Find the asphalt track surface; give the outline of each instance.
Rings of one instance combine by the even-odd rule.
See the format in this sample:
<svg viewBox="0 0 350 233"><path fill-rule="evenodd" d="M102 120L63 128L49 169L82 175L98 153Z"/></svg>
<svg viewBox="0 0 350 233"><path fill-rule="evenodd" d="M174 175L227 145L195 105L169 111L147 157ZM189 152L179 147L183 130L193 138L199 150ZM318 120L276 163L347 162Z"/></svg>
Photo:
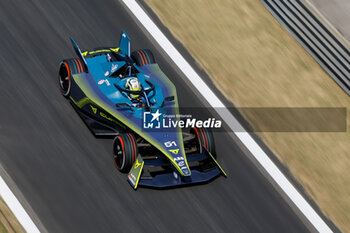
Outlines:
<svg viewBox="0 0 350 233"><path fill-rule="evenodd" d="M38 0L5 0L0 2L0 65L1 69L0 88L0 162L31 206L45 228L50 232L261 232L309 232L308 228L277 191L227 133L216 133L216 147L219 161L228 174L228 178L221 177L205 185L166 190L157 190L141 188L134 192L127 182L126 177L115 169L111 156L112 140L97 139L92 135L68 102L61 95L58 88L57 75L58 65L61 59L76 56L67 37L73 36L82 48L117 45L121 29L125 30L132 40L132 49L151 48L162 69L177 87L181 106L203 106L203 102L189 88L180 73L169 60L154 44L129 14L121 2L110 0L91 1L83 0L42 1Z"/></svg>

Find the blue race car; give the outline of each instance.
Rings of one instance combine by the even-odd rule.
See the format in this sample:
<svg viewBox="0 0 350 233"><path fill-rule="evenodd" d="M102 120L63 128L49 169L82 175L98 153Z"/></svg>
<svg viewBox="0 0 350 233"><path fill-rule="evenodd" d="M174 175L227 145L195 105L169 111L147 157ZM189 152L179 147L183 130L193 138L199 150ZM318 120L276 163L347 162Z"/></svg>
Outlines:
<svg viewBox="0 0 350 233"><path fill-rule="evenodd" d="M82 52L74 40L70 38L78 58L66 59L60 63L59 72L59 85L62 95L68 99L74 108L93 134L97 137L113 137L113 157L115 165L121 172L128 173L127 180L135 190L139 186L155 187L160 188L197 183L206 182L220 175L227 176L215 159L215 146L212 132L208 129L200 127L193 127L187 132L177 125L164 126L159 123L166 116L172 116L179 121L179 113L176 90L173 84L160 69L150 49L144 49L130 52L130 40L127 34L122 30L119 47L102 47Z"/></svg>

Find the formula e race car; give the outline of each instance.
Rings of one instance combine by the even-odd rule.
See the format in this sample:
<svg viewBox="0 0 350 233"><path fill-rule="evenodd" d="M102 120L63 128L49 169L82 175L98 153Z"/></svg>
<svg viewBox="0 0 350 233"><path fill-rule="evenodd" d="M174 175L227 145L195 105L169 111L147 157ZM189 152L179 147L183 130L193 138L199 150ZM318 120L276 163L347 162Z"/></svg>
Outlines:
<svg viewBox="0 0 350 233"><path fill-rule="evenodd" d="M72 37L70 39L78 58L66 59L61 62L59 68L59 87L62 95L68 99L74 108L93 134L97 137L113 137L113 157L115 165L121 172L128 173L127 180L135 190L139 186L155 187L160 188L196 183L207 182L220 175L227 176L215 159L215 147L213 135L209 129L200 127L190 127L187 132L174 123L165 127L161 124L161 120L167 115L179 120L179 111L176 90L173 84L160 69L150 49L144 49L130 52L130 40L127 34L122 30L119 47L102 47L82 52Z"/></svg>

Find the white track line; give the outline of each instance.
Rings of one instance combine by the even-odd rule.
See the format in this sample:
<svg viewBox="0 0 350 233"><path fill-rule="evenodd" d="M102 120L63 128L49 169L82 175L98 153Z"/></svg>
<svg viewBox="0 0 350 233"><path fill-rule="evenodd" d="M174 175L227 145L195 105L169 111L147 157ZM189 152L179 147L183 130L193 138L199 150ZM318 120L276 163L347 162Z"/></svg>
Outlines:
<svg viewBox="0 0 350 233"><path fill-rule="evenodd" d="M170 57L173 61L182 71L212 107L217 109L222 108L217 110L218 114L226 121L235 134L252 154L260 164L280 187L290 199L305 216L316 229L320 232L333 232L329 227L297 190L289 181L285 176L271 160L250 135L244 129L234 116L227 110L225 106L205 83L191 66L171 43L140 6L135 0L123 0L124 3L145 28L153 37L160 46Z"/></svg>
<svg viewBox="0 0 350 233"><path fill-rule="evenodd" d="M1 176L0 177L0 194L3 199L12 212L15 216L26 232L31 233L40 233L40 232L32 220L26 212L18 200L7 185Z"/></svg>

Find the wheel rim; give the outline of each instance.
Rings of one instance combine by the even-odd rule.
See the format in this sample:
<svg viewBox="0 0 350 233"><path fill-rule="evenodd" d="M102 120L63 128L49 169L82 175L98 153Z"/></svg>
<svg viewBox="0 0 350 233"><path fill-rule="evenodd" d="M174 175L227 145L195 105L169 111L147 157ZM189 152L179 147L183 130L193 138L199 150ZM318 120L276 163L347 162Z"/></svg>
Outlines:
<svg viewBox="0 0 350 233"><path fill-rule="evenodd" d="M118 169L123 169L125 161L124 158L124 153L119 137L115 140L113 152L113 155L115 164Z"/></svg>
<svg viewBox="0 0 350 233"><path fill-rule="evenodd" d="M67 96L69 93L71 86L71 79L68 70L67 66L64 64L61 65L64 66L67 71L66 74L68 75L60 74L59 75L59 85L61 92L64 96Z"/></svg>

